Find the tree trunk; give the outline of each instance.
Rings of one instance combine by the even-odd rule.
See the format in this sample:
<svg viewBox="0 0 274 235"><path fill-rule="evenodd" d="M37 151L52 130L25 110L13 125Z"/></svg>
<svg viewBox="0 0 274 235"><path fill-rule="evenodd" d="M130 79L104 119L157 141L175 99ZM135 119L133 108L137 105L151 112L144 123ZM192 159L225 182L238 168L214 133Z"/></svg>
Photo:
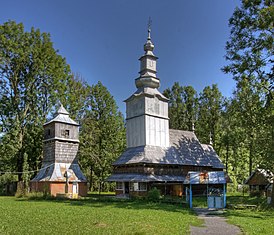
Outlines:
<svg viewBox="0 0 274 235"><path fill-rule="evenodd" d="M90 168L90 172L89 183L89 191L92 191L93 177L93 167L91 164Z"/></svg>
<svg viewBox="0 0 274 235"><path fill-rule="evenodd" d="M228 165L229 151L229 145L227 142L226 147L226 167L225 165L226 169L226 172L228 172Z"/></svg>
<svg viewBox="0 0 274 235"><path fill-rule="evenodd" d="M23 173L22 175L23 169L24 157L23 148L23 144L24 132L23 128L22 128L19 133L18 139L19 143L18 150L17 160L17 164L18 180L19 182L23 180Z"/></svg>
<svg viewBox="0 0 274 235"><path fill-rule="evenodd" d="M23 180L22 174L23 168L22 154L21 151L18 153L17 161L17 165L18 179L19 182Z"/></svg>
<svg viewBox="0 0 274 235"><path fill-rule="evenodd" d="M270 146L271 150L270 148L270 157L274 157L274 115L272 115L271 122L271 129L272 129L271 133L272 131L271 136L272 142ZM272 180L272 185L273 183L272 188L271 203L270 206L274 208L274 177ZM274 174L274 162L272 165L272 171Z"/></svg>
<svg viewBox="0 0 274 235"><path fill-rule="evenodd" d="M252 144L253 140L251 138L250 142L249 157L249 176L251 176L252 172L253 168L252 170L253 160L253 155L252 157L253 151L252 153L253 149L253 142Z"/></svg>

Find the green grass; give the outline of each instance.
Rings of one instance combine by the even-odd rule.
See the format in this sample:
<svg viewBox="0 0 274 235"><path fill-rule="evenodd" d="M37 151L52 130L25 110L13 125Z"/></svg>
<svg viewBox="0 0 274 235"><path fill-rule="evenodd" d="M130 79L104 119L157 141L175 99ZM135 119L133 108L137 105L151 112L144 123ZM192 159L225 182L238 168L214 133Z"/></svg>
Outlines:
<svg viewBox="0 0 274 235"><path fill-rule="evenodd" d="M104 201L92 198L74 201L64 200L34 200L20 199L13 197L0 197L0 234L188 234L190 224L196 226L202 223L191 211L179 205L171 205L160 203L151 203L139 201Z"/></svg>
<svg viewBox="0 0 274 235"><path fill-rule="evenodd" d="M267 234L270 235L274 235L274 210L270 208L266 201L266 197L259 197L239 196L240 195L234 196L227 196L227 201L229 205L246 204L257 205L257 208L251 210L247 209L239 210L235 210L231 209L226 212L226 216L229 222L234 224L240 227L244 232L244 234L253 235L261 234L263 235Z"/></svg>
<svg viewBox="0 0 274 235"><path fill-rule="evenodd" d="M226 217L228 218L228 222L236 225L240 227L244 232L244 234L253 235L273 235L274 233L274 210L263 211L247 210L230 210L226 212Z"/></svg>

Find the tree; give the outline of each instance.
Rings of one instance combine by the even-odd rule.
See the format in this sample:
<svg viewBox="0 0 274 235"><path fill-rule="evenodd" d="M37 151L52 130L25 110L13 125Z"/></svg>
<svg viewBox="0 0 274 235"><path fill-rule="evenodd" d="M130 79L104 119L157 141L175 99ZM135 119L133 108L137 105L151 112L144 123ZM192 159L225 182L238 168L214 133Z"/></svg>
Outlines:
<svg viewBox="0 0 274 235"><path fill-rule="evenodd" d="M274 77L273 73L274 59L274 40L273 36L274 32L274 7L273 0L242 0L241 8L236 8L232 16L229 21L229 25L231 29L230 38L227 42L226 47L226 59L231 63L223 68L224 72L231 73L236 81L240 81L243 78L248 78L250 83L254 85L254 84L258 83L264 86L269 91L273 90Z"/></svg>
<svg viewBox="0 0 274 235"><path fill-rule="evenodd" d="M96 84L89 88L86 106L87 104L85 116L82 121L82 125L80 135L80 162L89 176L90 187L94 189L102 190L103 182L110 174L112 169L112 163L115 161L125 148L125 129L122 114L119 112L115 101L109 92L106 87L104 87L100 81Z"/></svg>
<svg viewBox="0 0 274 235"><path fill-rule="evenodd" d="M265 101L266 105L264 107L264 115L268 118L267 122L257 124L262 126L267 125L266 130L274 130L273 105L274 79L274 14L274 4L273 0L242 0L241 8L236 8L232 16L229 21L229 25L231 29L230 36L226 46L226 59L231 63L223 68L224 72L232 74L237 83L247 79L250 85L259 89L264 89L264 96L260 98ZM268 156L273 154L273 134L268 132L270 136L264 145L268 146ZM274 207L274 191L273 189L272 204ZM272 171L274 171L274 164L271 165ZM267 161L269 157L264 160Z"/></svg>
<svg viewBox="0 0 274 235"><path fill-rule="evenodd" d="M70 79L70 70L63 57L53 48L53 44L50 39L50 35L46 33L42 33L37 29L32 28L30 32L25 32L24 27L22 23L18 24L13 21L9 21L0 26L0 130L7 133L3 138L3 143L9 144L0 146L11 152L5 152L5 155L10 157L9 161L15 164L10 166L12 171L22 172L24 163L24 153L28 155L29 163L33 169L38 162L37 159L41 159L42 139L42 125L45 121L48 114L58 97L65 89L66 81ZM18 174L19 181L22 180L22 173ZM12 147L9 140L15 143Z"/></svg>
<svg viewBox="0 0 274 235"><path fill-rule="evenodd" d="M254 164L256 158L257 163L259 163L261 153L259 148L260 144L259 140L263 138L261 131L264 129L263 126L264 121L262 117L264 112L263 107L263 102L260 97L260 91L251 86L248 80L246 79L237 84L237 90L235 94L235 98L237 101L238 121L244 130L245 142L247 146L249 158L249 176L254 169ZM255 158L256 154L258 156Z"/></svg>
<svg viewBox="0 0 274 235"><path fill-rule="evenodd" d="M239 120L241 114L238 110L238 101L233 97L224 101L224 107L221 114L220 126L219 130L220 138L218 145L219 149L219 154L224 160L226 172L228 173L234 184L235 190L238 184L242 184L248 175L248 160L247 151L243 144L245 141L245 131L241 124Z"/></svg>
<svg viewBox="0 0 274 235"><path fill-rule="evenodd" d="M191 86L180 86L178 82L175 82L171 89L167 88L169 89L164 90L163 94L170 100L169 103L169 108L170 128L176 129L187 130L192 130L192 126L195 121L197 117L197 101L198 103L197 93L193 87Z"/></svg>
<svg viewBox="0 0 274 235"><path fill-rule="evenodd" d="M220 122L222 108L223 102L223 97L216 84L213 84L212 87L208 86L204 88L202 93L200 94L199 98L198 119L196 127L196 131L199 138L201 142L205 143L209 143L210 134L212 139L214 148L216 147L216 144L217 136L220 132L219 126Z"/></svg>
<svg viewBox="0 0 274 235"><path fill-rule="evenodd" d="M221 130L221 148L226 148L221 150L221 155L225 155L226 168L231 175L236 177L235 181L242 183L252 172L255 166L262 163L262 156L264 156L264 146L263 142L265 142L265 133L263 109L263 102L260 98L260 91L251 86L247 80L243 80L237 84L237 88L234 92L233 97L226 104L225 108L222 113Z"/></svg>
<svg viewBox="0 0 274 235"><path fill-rule="evenodd" d="M66 108L70 114L70 117L75 120L76 120L81 123L82 120L85 114L87 108L88 108L86 103L87 103L88 92L90 88L86 81L82 78L80 74L72 74L71 78L66 80L65 89L60 95L59 98L61 102Z"/></svg>

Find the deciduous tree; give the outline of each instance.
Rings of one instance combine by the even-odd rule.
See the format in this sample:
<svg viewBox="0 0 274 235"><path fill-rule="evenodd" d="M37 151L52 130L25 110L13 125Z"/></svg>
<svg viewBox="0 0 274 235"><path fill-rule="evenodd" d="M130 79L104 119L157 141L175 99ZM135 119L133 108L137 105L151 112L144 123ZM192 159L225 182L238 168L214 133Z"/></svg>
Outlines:
<svg viewBox="0 0 274 235"><path fill-rule="evenodd" d="M15 21L9 21L0 26L0 124L1 130L7 134L3 137L3 143L8 143L8 140L12 140L16 144L2 147L12 152L5 152L5 155L11 157L10 161L15 163L13 171L22 172L24 161L24 153L27 153L33 165L36 161L32 159L41 157L41 140L42 126L50 109L56 102L57 98L64 89L65 82L70 78L70 70L64 58L53 48L53 44L48 33L41 33L39 29L32 28L30 32L26 32L22 23L17 24ZM18 173L19 180L22 180L22 174Z"/></svg>
<svg viewBox="0 0 274 235"><path fill-rule="evenodd" d="M125 148L125 129L122 114L119 112L115 101L105 86L100 81L96 84L89 88L87 99L87 108L82 123L80 139L80 163L85 167L87 175L89 176L90 187L94 189L102 190L102 182L110 175L112 168L112 164L119 156Z"/></svg>

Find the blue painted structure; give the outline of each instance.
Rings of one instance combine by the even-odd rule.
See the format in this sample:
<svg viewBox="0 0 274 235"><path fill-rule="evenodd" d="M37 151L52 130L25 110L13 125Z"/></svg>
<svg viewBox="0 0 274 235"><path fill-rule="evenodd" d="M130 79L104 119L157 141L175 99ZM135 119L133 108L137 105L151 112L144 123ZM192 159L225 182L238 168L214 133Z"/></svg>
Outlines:
<svg viewBox="0 0 274 235"><path fill-rule="evenodd" d="M221 171L213 171L211 172L188 172L186 179L184 180L184 184L187 185L189 184L189 205L191 209L193 205L192 200L192 194L193 196L192 189L192 185L205 184L207 185L207 190L208 206L209 208L209 201L213 201L213 205L216 205L210 208L225 208L226 206L226 183L225 172ZM223 189L220 189L218 192L219 195L211 195L211 191L210 193L209 190L208 186L212 185L216 185L217 184L223 184ZM221 196L221 200L222 198L221 205L219 201L219 200ZM209 197L213 197L214 198L209 198ZM218 206L217 204L218 201Z"/></svg>

